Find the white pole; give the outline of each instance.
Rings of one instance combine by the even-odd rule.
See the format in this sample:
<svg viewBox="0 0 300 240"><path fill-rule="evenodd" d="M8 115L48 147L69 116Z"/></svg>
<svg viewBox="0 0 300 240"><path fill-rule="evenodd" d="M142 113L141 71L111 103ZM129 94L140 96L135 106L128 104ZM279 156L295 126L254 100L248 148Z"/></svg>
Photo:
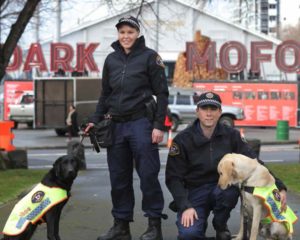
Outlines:
<svg viewBox="0 0 300 240"><path fill-rule="evenodd" d="M61 30L61 0L56 0L56 9L55 7L56 13L56 31L55 38L55 42L60 42Z"/></svg>
<svg viewBox="0 0 300 240"><path fill-rule="evenodd" d="M159 0L156 0L155 5L156 3L156 34L155 49L158 53L159 49L159 21L160 21L159 17L160 19L159 14Z"/></svg>

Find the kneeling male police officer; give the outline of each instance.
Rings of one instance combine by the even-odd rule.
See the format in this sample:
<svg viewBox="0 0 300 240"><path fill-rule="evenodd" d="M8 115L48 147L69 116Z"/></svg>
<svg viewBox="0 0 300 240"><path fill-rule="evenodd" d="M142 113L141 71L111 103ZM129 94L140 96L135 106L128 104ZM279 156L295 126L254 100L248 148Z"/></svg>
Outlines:
<svg viewBox="0 0 300 240"><path fill-rule="evenodd" d="M256 158L255 154L241 137L239 131L218 122L222 113L220 96L213 92L208 92L200 95L196 110L198 118L192 125L181 132L175 137L169 151L166 169L166 184L172 195L175 201L170 204L171 209L177 212L178 239L183 240L202 240L207 239L205 233L208 225L207 220L211 211L214 215L212 223L216 231L216 240L227 240L231 239L231 235L228 229L227 224L231 211L235 206L238 200L239 194L239 189L233 185L225 190L221 190L217 185L219 176L217 171L217 167L219 162L226 153L240 153L252 158ZM286 197L286 187L280 180L275 178L277 187L281 192L282 201L285 205Z"/></svg>

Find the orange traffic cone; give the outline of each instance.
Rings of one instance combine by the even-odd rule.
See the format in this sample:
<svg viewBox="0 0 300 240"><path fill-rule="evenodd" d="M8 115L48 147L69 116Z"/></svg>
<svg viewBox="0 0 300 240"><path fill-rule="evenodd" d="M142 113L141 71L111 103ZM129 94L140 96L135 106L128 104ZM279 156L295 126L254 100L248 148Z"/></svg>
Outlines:
<svg viewBox="0 0 300 240"><path fill-rule="evenodd" d="M167 147L170 148L172 144L172 132L171 127L168 132L168 138L167 143Z"/></svg>

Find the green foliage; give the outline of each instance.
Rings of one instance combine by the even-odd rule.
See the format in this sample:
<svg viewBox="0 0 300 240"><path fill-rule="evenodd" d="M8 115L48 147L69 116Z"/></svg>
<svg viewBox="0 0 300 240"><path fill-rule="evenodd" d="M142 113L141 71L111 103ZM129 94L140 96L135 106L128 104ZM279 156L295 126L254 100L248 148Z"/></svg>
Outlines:
<svg viewBox="0 0 300 240"><path fill-rule="evenodd" d="M48 170L37 170L19 169L15 169L17 170L12 170L0 171L0 204L7 202L7 201L15 198L23 191L29 188L33 185L39 183Z"/></svg>
<svg viewBox="0 0 300 240"><path fill-rule="evenodd" d="M274 175L284 182L284 183L287 187L289 191L294 192L300 194L300 183L299 185L300 179L300 165L299 163L285 164L273 163L275 164L266 164L267 167L272 171Z"/></svg>

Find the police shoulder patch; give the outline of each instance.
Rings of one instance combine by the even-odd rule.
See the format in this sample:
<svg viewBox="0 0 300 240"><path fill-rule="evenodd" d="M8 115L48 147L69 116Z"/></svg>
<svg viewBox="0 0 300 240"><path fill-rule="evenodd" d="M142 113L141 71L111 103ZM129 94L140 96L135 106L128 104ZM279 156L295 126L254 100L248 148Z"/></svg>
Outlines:
<svg viewBox="0 0 300 240"><path fill-rule="evenodd" d="M159 55L157 55L156 60L156 64L164 68L165 68L165 66L162 59Z"/></svg>
<svg viewBox="0 0 300 240"><path fill-rule="evenodd" d="M275 200L278 201L282 200L281 199L280 193L278 189L274 189L272 192Z"/></svg>
<svg viewBox="0 0 300 240"><path fill-rule="evenodd" d="M39 191L35 192L32 196L31 201L33 203L37 203L41 202L45 195L45 192L41 191Z"/></svg>
<svg viewBox="0 0 300 240"><path fill-rule="evenodd" d="M176 156L180 154L180 149L178 145L179 144L177 144L174 142L173 142L169 150L169 155L172 156Z"/></svg>

